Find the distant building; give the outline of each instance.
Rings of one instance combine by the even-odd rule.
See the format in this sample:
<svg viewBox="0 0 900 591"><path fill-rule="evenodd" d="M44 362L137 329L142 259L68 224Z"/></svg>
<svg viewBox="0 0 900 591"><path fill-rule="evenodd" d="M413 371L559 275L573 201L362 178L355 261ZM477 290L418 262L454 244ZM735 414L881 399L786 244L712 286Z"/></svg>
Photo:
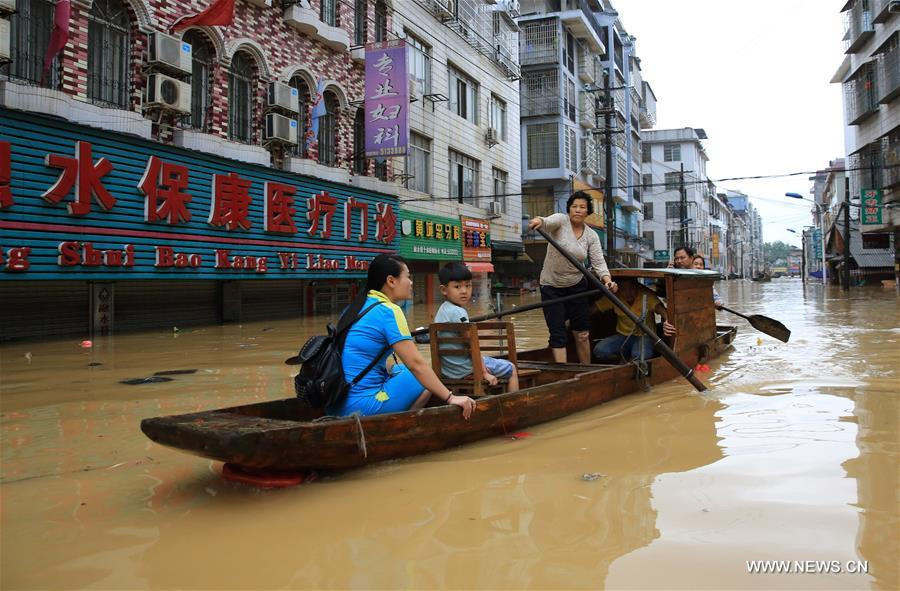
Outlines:
<svg viewBox="0 0 900 591"><path fill-rule="evenodd" d="M845 23L844 46L846 56L830 81L843 86L846 162L851 198L865 198L860 226L863 233L894 232L893 244L900 243L900 146L900 27L900 13L897 0L847 0L841 10ZM900 250L894 254L900 264Z"/></svg>

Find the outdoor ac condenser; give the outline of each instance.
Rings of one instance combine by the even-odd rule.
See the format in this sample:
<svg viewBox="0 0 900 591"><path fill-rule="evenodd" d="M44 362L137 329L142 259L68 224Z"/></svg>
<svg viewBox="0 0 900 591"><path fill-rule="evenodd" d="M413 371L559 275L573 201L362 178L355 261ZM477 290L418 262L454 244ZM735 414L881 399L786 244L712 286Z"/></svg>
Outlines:
<svg viewBox="0 0 900 591"><path fill-rule="evenodd" d="M170 70L170 71L189 75L192 71L192 46L177 37L158 32L154 32L149 35L149 49L148 64Z"/></svg>
<svg viewBox="0 0 900 591"><path fill-rule="evenodd" d="M144 108L159 108L186 114L191 114L191 85L162 74L152 74L148 77L147 96Z"/></svg>

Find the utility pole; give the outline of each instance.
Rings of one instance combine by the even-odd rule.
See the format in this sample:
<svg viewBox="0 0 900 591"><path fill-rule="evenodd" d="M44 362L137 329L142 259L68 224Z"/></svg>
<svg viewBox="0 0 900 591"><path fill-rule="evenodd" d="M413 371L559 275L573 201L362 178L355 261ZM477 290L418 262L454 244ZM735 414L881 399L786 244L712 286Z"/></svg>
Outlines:
<svg viewBox="0 0 900 591"><path fill-rule="evenodd" d="M802 246L802 255L801 270L800 270L802 281L805 284L807 281L806 254L806 250L807 232L805 227L802 232L801 238Z"/></svg>
<svg viewBox="0 0 900 591"><path fill-rule="evenodd" d="M612 175L613 171L612 146L612 116L614 112L614 106L611 91L610 77L606 74L604 88L604 133L605 165L606 169L604 206L605 212L605 222L607 233L606 257L611 266L614 259L615 251L615 213L614 200L612 196Z"/></svg>
<svg viewBox="0 0 900 591"><path fill-rule="evenodd" d="M681 162L680 169L680 194L681 228L681 246L688 246L687 236L688 234L687 227L687 210L686 191L684 181L684 166Z"/></svg>
<svg viewBox="0 0 900 591"><path fill-rule="evenodd" d="M852 242L850 231L850 198L849 191L845 190L844 201L844 237L845 235L842 280L842 290L849 293L850 281L850 259L851 251L850 246Z"/></svg>

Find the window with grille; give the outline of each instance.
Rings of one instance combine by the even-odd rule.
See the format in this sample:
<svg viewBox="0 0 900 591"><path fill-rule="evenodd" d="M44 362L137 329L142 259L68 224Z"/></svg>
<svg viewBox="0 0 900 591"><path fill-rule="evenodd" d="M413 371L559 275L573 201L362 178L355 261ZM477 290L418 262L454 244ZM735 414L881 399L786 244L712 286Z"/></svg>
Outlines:
<svg viewBox="0 0 900 591"><path fill-rule="evenodd" d="M524 73L521 84L522 100L522 116L530 116L548 114L554 114L559 112L560 96L558 73L557 69Z"/></svg>
<svg viewBox="0 0 900 591"><path fill-rule="evenodd" d="M558 123L553 123L527 125L526 129L527 143L527 160L529 169L555 168L559 167Z"/></svg>
<svg viewBox="0 0 900 591"><path fill-rule="evenodd" d="M650 163L652 158L651 154L652 154L651 150L652 146L649 144L643 144L641 147L642 153L642 157L641 159L642 163Z"/></svg>
<svg viewBox="0 0 900 591"><path fill-rule="evenodd" d="M668 162L673 161L681 161L681 144L664 144L664 161Z"/></svg>
<svg viewBox="0 0 900 591"><path fill-rule="evenodd" d="M406 174L411 176L407 178L406 185L408 189L419 191L425 193L430 193L431 144L431 140L421 135L414 132L410 132L409 149L409 153L406 158Z"/></svg>
<svg viewBox="0 0 900 591"><path fill-rule="evenodd" d="M44 53L47 49L54 16L54 3L44 0L20 0L17 5L17 11L9 17L10 47L10 63L0 66L0 74L16 79L38 84L42 82ZM51 69L50 87L57 87L57 60L55 57Z"/></svg>
<svg viewBox="0 0 900 591"><path fill-rule="evenodd" d="M480 166L480 162L455 150L449 149L449 173L450 197L456 199L460 203L476 204L475 199L478 193L478 181Z"/></svg>
<svg viewBox="0 0 900 591"><path fill-rule="evenodd" d="M130 19L125 5L117 0L94 0L88 18L88 97L92 102L120 108L129 108L130 75Z"/></svg>
<svg viewBox="0 0 900 591"><path fill-rule="evenodd" d="M209 131L209 112L211 104L211 95L210 91L211 75L214 59L210 46L204 34L194 28L186 32L183 39L192 46L191 104L191 115L183 122L192 128L204 131Z"/></svg>
<svg viewBox="0 0 900 591"><path fill-rule="evenodd" d="M323 99L325 101L326 113L321 116L319 122L318 145L318 163L328 166L337 166L337 147L336 143L338 100L332 92L325 92Z"/></svg>
<svg viewBox="0 0 900 591"><path fill-rule="evenodd" d="M367 41L368 24L367 13L368 0L355 0L354 5L354 44L358 46L364 45Z"/></svg>
<svg viewBox="0 0 900 591"><path fill-rule="evenodd" d="M669 173L665 173L665 190L680 190L680 172L671 172Z"/></svg>
<svg viewBox="0 0 900 591"><path fill-rule="evenodd" d="M431 52L431 48L422 41L413 35L407 32L406 39L409 48L409 71L410 75L414 80L417 94L431 94L431 67L432 61Z"/></svg>
<svg viewBox="0 0 900 591"><path fill-rule="evenodd" d="M322 22L332 27L337 26L337 18L336 5L339 0L320 0L320 18Z"/></svg>
<svg viewBox="0 0 900 591"><path fill-rule="evenodd" d="M374 18L375 38L376 42L386 41L388 36L388 25L387 21L388 13L388 9L384 0L377 0L375 4Z"/></svg>
<svg viewBox="0 0 900 591"><path fill-rule="evenodd" d="M643 206L643 212L644 220L648 220L648 221L653 219L653 203L645 203Z"/></svg>
<svg viewBox="0 0 900 591"><path fill-rule="evenodd" d="M364 110L361 108L356 111L354 119L353 146L353 173L361 175L366 175L368 171L368 164L365 155L365 133Z"/></svg>
<svg viewBox="0 0 900 591"><path fill-rule="evenodd" d="M477 85L473 80L452 67L448 65L449 85L450 96L448 103L450 111L475 124L478 124L478 89Z"/></svg>
<svg viewBox="0 0 900 591"><path fill-rule="evenodd" d="M508 173L496 167L492 168L493 186L493 201L499 203L500 203L502 213L507 213L507 195Z"/></svg>
<svg viewBox="0 0 900 591"><path fill-rule="evenodd" d="M308 157L307 149L306 134L308 130L309 124L310 91L309 87L304 79L298 75L291 77L289 84L290 86L298 90L298 114L294 116L298 126L298 144L291 148L292 155L303 158Z"/></svg>
<svg viewBox="0 0 900 591"><path fill-rule="evenodd" d="M576 118L576 98L575 85L573 80L567 78L566 83L565 106L565 112L566 116L569 120L574 122Z"/></svg>
<svg viewBox="0 0 900 591"><path fill-rule="evenodd" d="M567 127L565 129L565 143L566 165L567 170L577 171L577 135L574 129Z"/></svg>
<svg viewBox="0 0 900 591"><path fill-rule="evenodd" d="M643 174L642 177L642 187L645 192L648 191L652 188L653 182L652 178L652 174Z"/></svg>
<svg viewBox="0 0 900 591"><path fill-rule="evenodd" d="M252 131L252 91L253 69L252 58L244 52L238 52L233 58L229 75L229 118L228 135L230 140L245 143L250 143Z"/></svg>
<svg viewBox="0 0 900 591"><path fill-rule="evenodd" d="M564 49L564 62L568 72L574 75L575 71L575 40L572 34L567 31L565 35L566 39L566 43Z"/></svg>
<svg viewBox="0 0 900 591"><path fill-rule="evenodd" d="M653 249L655 245L655 238L654 231L643 231L642 236L646 246L651 249Z"/></svg>
<svg viewBox="0 0 900 591"><path fill-rule="evenodd" d="M681 201L666 201L666 218L669 219L682 220L681 209ZM685 217L689 216L686 212Z"/></svg>
<svg viewBox="0 0 900 591"><path fill-rule="evenodd" d="M507 141L507 103L495 95L492 95L490 109L490 127L495 130L499 139L503 141Z"/></svg>
<svg viewBox="0 0 900 591"><path fill-rule="evenodd" d="M520 65L556 63L559 58L559 29L558 22L554 19L524 22L521 26L521 31L519 35L520 55Z"/></svg>

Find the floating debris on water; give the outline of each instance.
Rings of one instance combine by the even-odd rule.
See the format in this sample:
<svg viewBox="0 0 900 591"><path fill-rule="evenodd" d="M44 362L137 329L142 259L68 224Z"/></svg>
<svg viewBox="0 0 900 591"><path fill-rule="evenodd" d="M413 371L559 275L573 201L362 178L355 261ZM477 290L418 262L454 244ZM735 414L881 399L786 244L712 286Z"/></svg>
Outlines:
<svg viewBox="0 0 900 591"><path fill-rule="evenodd" d="M181 369L177 370L170 370L158 371L153 374L155 376L178 375L186 375L195 373L199 370L195 369Z"/></svg>
<svg viewBox="0 0 900 591"><path fill-rule="evenodd" d="M128 385L136 385L154 383L166 382L173 381L172 378L157 376L150 376L152 377L140 378L134 378L120 381L120 383Z"/></svg>
<svg viewBox="0 0 900 591"><path fill-rule="evenodd" d="M91 362L87 364L89 366L87 367L92 367L101 366L104 364L100 362Z"/></svg>
<svg viewBox="0 0 900 591"><path fill-rule="evenodd" d="M597 472L592 472L590 473L585 473L581 475L582 480L588 482L595 481L607 475Z"/></svg>

